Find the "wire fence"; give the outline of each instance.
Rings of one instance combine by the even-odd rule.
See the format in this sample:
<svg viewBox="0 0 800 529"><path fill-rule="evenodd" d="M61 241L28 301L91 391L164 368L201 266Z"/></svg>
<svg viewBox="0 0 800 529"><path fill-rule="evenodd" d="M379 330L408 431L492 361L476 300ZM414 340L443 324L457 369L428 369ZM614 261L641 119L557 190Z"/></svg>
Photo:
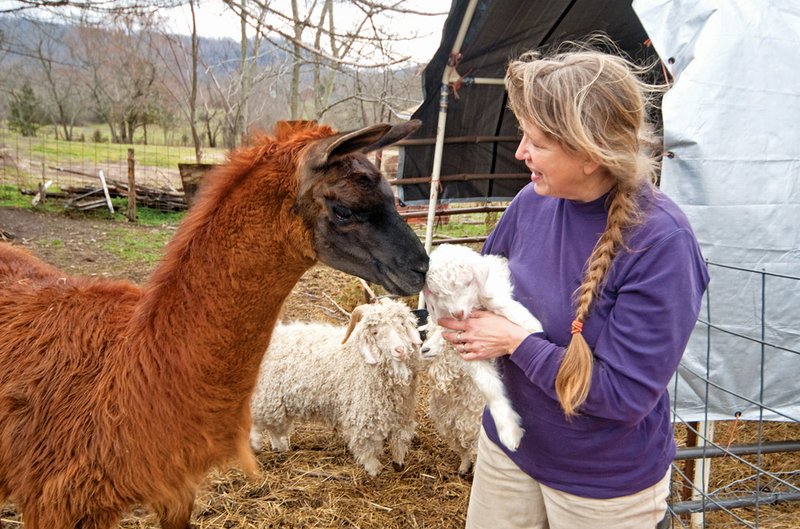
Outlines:
<svg viewBox="0 0 800 529"><path fill-rule="evenodd" d="M668 516L659 524L658 528L779 528L800 527L800 506L788 504L800 499L800 420L792 410L796 408L798 399L787 403L783 393L766 391L775 381L791 384L800 374L800 350L770 337L770 330L776 327L769 293L781 293L796 305L800 294L800 277L708 262L712 280L706 295L705 312L698 321L699 328L705 332L706 349L704 362L700 368L685 361L681 363L682 385L677 378L672 389L674 402L678 401L679 393L689 387L700 393L705 406L700 420L684 416L675 406L673 420L682 443L673 465L672 489ZM737 325L714 318L715 284L730 287L729 281L738 285L751 284L757 308L756 336L736 330ZM750 378L747 391L720 374L720 358L727 358L729 369L735 369L742 354L734 354L737 350L758 355L756 369L746 369ZM709 403L725 400L727 409L736 410L725 420L720 420L719 410L712 410ZM796 322L789 335L800 335ZM719 279L724 272L724 280L714 282L715 275Z"/></svg>
<svg viewBox="0 0 800 529"><path fill-rule="evenodd" d="M178 145L138 144L118 144L107 141L64 141L44 133L29 137L25 137L10 131L6 127L0 126L0 184L15 185L22 189L35 189L41 184L49 183L48 187L62 191L99 183L101 171L108 182L123 182L127 185L130 155L128 151L133 150L136 185L144 187L179 193L182 187L178 164L197 162L193 147ZM224 149L203 149L202 162L215 163L224 159Z"/></svg>

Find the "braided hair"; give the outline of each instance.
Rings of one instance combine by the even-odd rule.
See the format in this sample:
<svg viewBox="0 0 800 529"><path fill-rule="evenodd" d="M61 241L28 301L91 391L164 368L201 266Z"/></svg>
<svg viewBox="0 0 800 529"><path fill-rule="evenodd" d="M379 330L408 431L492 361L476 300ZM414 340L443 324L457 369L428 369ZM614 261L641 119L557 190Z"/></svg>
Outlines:
<svg viewBox="0 0 800 529"><path fill-rule="evenodd" d="M657 171L654 136L647 120L648 95L658 89L641 80L639 76L646 70L636 66L620 55L611 54L572 43L573 49L544 56L538 52L529 52L509 64L505 80L510 107L519 121L532 124L570 153L585 155L597 162L613 177L615 183L609 196L607 224L586 264L581 284L575 293L575 311L571 339L556 377L555 388L564 413L573 417L587 397L592 376L593 354L582 334L582 326L589 313L592 303L602 289L614 258L624 245L627 231L639 222L642 215L638 198L654 182Z"/></svg>

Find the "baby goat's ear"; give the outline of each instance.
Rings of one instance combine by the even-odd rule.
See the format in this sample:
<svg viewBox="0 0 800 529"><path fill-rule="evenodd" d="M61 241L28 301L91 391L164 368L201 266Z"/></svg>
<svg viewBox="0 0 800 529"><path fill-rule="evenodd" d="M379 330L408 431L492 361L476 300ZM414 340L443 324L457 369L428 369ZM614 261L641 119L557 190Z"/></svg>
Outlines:
<svg viewBox="0 0 800 529"><path fill-rule="evenodd" d="M490 274L491 268L489 262L482 257L474 260L473 273L473 278L476 284L475 286L478 290L479 296L482 298L491 298L493 294L490 287Z"/></svg>

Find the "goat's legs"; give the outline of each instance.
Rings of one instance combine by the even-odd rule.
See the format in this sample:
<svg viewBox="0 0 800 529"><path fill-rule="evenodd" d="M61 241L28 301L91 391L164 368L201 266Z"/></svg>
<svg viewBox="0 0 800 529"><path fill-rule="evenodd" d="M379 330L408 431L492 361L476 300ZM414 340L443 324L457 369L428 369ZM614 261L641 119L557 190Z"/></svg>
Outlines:
<svg viewBox="0 0 800 529"><path fill-rule="evenodd" d="M403 428L395 430L390 434L389 441L390 455L391 453L393 468L397 471L404 469L404 461L406 456L412 439L414 435L414 425L410 428Z"/></svg>
<svg viewBox="0 0 800 529"><path fill-rule="evenodd" d="M384 436L376 433L368 437L359 437L357 433L356 435L348 441L348 448L357 461L365 470L369 476L374 477L380 474L383 466L380 461L379 458L382 453L385 440Z"/></svg>
<svg viewBox="0 0 800 529"><path fill-rule="evenodd" d="M465 361L466 368L481 393L484 397L494 420L500 440L509 450L515 451L518 447L524 432L520 425L521 417L514 411L506 394L504 385L492 361Z"/></svg>
<svg viewBox="0 0 800 529"><path fill-rule="evenodd" d="M276 451L288 451L290 447L290 435L292 427L287 417L283 416L281 419L271 420L276 418L274 417L265 421L255 417L250 430L250 446L256 453L260 453L263 449L263 432L267 432L270 439L271 448Z"/></svg>

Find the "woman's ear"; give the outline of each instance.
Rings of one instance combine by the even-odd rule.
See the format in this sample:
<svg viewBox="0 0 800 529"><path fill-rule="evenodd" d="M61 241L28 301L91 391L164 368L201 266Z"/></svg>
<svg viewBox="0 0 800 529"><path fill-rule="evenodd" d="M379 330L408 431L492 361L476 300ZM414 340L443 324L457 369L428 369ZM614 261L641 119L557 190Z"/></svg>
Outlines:
<svg viewBox="0 0 800 529"><path fill-rule="evenodd" d="M584 175L589 176L593 174L601 167L600 163L594 160L587 158L583 165L583 169Z"/></svg>

